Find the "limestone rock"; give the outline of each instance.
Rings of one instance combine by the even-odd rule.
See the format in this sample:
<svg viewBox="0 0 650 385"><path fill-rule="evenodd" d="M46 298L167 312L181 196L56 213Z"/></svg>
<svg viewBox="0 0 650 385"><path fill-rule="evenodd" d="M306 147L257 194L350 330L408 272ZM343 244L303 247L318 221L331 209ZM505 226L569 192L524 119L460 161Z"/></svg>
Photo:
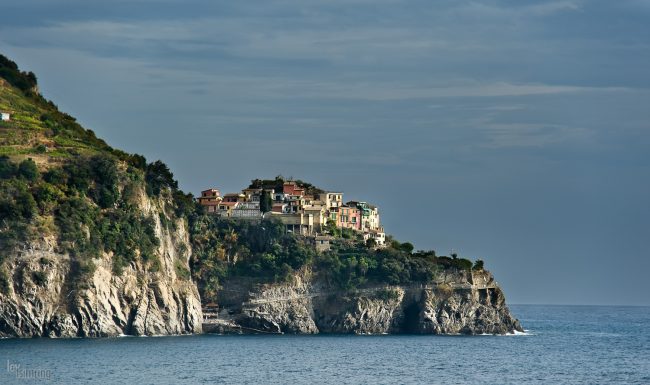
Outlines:
<svg viewBox="0 0 650 385"><path fill-rule="evenodd" d="M304 270L295 276L292 282L272 285L253 286L243 289L240 282L226 283L224 289L220 294L220 300L223 310L220 314L228 314L227 319L214 319L215 324L228 324L230 329L238 332L297 333L343 333L366 334L406 333L421 334L505 334L523 330L520 324L510 313L505 303L505 296L488 271L470 272L463 271L447 272L437 281L427 285L393 286L368 286L352 292L344 292L331 286Z"/></svg>
<svg viewBox="0 0 650 385"><path fill-rule="evenodd" d="M71 282L75 279L71 271L71 256L55 252L55 242L52 238L28 245L6 257L5 267L9 280L9 291L0 295L0 337L97 337L125 335L160 335L201 333L202 313L198 291L194 283L176 276L175 264L178 260L187 266L189 255L178 255L178 249L191 250L184 221L178 220L173 231L162 226L158 216L163 210L163 202L149 198L144 194L140 195L140 207L142 212L156 219L155 233L160 242L158 254L161 259L161 268L155 273L134 262L118 276L112 272L112 255L104 255L94 260L95 272L84 282Z"/></svg>

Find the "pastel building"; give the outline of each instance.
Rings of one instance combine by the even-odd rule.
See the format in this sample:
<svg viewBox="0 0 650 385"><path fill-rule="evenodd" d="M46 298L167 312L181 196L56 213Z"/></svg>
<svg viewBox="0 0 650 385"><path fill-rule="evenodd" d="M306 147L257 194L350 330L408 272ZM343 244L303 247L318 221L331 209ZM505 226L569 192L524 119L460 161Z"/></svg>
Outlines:
<svg viewBox="0 0 650 385"><path fill-rule="evenodd" d="M364 242L370 239L374 240L377 247L381 248L385 247L386 243L386 239L385 234L383 231L372 231L368 232L365 232L363 235Z"/></svg>
<svg viewBox="0 0 650 385"><path fill-rule="evenodd" d="M343 202L343 192L320 192L307 194L306 189L293 181L283 182L282 191L269 190L273 203L269 214L278 219L285 225L287 230L299 234L312 237L322 235L326 225L331 221L339 228L350 229L363 233L364 240L373 239L379 248L385 246L385 235L379 219L379 211L377 207L366 202L356 201ZM238 193L229 193L222 196L217 188L201 191L201 196L197 199L198 203L205 207L207 212L224 217L238 219L259 220L264 217L260 210L261 197L264 190L260 188L247 188ZM322 243L315 242L319 249L326 250L329 246L331 239L321 238Z"/></svg>
<svg viewBox="0 0 650 385"><path fill-rule="evenodd" d="M243 190L242 191L242 195L243 193L246 202L259 202L262 193L262 189L260 188L248 188Z"/></svg>
<svg viewBox="0 0 650 385"><path fill-rule="evenodd" d="M285 225L287 230L294 233L304 235L311 235L315 234L314 229L313 217L311 214L297 213L290 213L288 214L276 214L280 221Z"/></svg>
<svg viewBox="0 0 650 385"><path fill-rule="evenodd" d="M339 192L325 192L323 193L314 194L314 199L321 202L325 206L327 210L334 208L339 207L343 205L343 193Z"/></svg>
<svg viewBox="0 0 650 385"><path fill-rule="evenodd" d="M323 206L318 206L313 205L309 206L305 206L303 210L307 214L312 215L313 219L313 225L316 232L321 233L323 229L327 223L328 218L327 216L327 212Z"/></svg>
<svg viewBox="0 0 650 385"><path fill-rule="evenodd" d="M289 195L285 201L285 203L290 207L289 212L293 213L297 213L302 211L305 206L305 201L303 197L299 195Z"/></svg>
<svg viewBox="0 0 650 385"><path fill-rule="evenodd" d="M284 202L289 196L289 194L286 194L282 192L274 192L272 195L274 201L277 202Z"/></svg>
<svg viewBox="0 0 650 385"><path fill-rule="evenodd" d="M229 203L238 202L245 202L247 197L243 194L239 193L229 193L224 195L222 201L225 202L231 202Z"/></svg>
<svg viewBox="0 0 650 385"><path fill-rule="evenodd" d="M335 221L337 227L342 228L347 228L357 230L361 230L361 214L360 210L355 207L341 206L330 210L330 219Z"/></svg>
<svg viewBox="0 0 650 385"><path fill-rule="evenodd" d="M283 214L285 214L290 213L290 209L288 204L281 202L274 202L272 206L272 213Z"/></svg>
<svg viewBox="0 0 650 385"><path fill-rule="evenodd" d="M377 207L366 202L352 201L346 202L346 206L356 207L360 210L361 214L361 230L365 232L366 231L383 231L380 224L379 212Z"/></svg>
<svg viewBox="0 0 650 385"><path fill-rule="evenodd" d="M220 190L213 188L209 189L201 192L201 196L197 198L198 203L205 208L206 212L211 213L216 213L218 210L218 206L222 199L220 195Z"/></svg>
<svg viewBox="0 0 650 385"><path fill-rule="evenodd" d="M219 215L223 217L231 217L233 209L240 203L238 202L229 202L223 201L219 203L217 213L215 214Z"/></svg>

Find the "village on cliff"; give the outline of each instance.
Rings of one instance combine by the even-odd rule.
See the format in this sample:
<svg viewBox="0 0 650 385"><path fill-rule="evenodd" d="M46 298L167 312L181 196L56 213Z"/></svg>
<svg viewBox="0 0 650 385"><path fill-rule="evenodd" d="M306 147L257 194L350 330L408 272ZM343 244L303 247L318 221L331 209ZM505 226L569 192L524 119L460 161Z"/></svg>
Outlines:
<svg viewBox="0 0 650 385"><path fill-rule="evenodd" d="M263 183L269 181L254 180L252 184L238 193L228 193L222 196L219 189L213 188L202 191L197 200L205 209L208 214L239 220L247 220L258 221L264 218L276 218L286 226L286 231L312 238L317 249L328 250L332 238L328 229L333 226L339 229L350 229L362 235L363 240L379 247L385 247L385 234L380 222L379 211L377 207L366 202L350 201L344 203L342 192L323 191L308 184L306 185L296 181L283 181L279 183Z"/></svg>

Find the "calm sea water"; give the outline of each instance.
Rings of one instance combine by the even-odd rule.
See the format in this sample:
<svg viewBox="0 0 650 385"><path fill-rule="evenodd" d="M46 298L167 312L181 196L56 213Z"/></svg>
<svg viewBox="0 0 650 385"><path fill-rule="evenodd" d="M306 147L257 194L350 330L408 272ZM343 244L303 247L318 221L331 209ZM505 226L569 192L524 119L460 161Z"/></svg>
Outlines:
<svg viewBox="0 0 650 385"><path fill-rule="evenodd" d="M8 339L0 340L0 384L46 383L67 384L87 383L118 384L243 383L288 384L464 384L469 383L504 384L538 383L543 384L650 384L650 307L617 307L512 305L511 309L528 331L527 335L506 336L212 336L121 338L86 340ZM41 379L16 378L26 373Z"/></svg>

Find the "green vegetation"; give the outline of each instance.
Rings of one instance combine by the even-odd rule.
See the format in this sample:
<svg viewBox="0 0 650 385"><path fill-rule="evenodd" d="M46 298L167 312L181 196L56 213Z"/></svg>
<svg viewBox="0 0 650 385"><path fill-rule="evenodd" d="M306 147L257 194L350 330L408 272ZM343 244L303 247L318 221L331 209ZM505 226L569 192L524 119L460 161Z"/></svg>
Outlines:
<svg viewBox="0 0 650 385"><path fill-rule="evenodd" d="M121 274L124 268L135 262L144 264L153 272L161 267L157 250L159 241L155 233L155 219L145 215L138 206L142 192L166 201L163 227L173 227L176 222L174 215L184 215L195 210L192 197L177 190L177 184L167 166L159 161L148 164L143 156L129 154L111 148L91 131L83 128L70 115L60 112L54 104L46 100L37 92L36 77L32 74L19 71L16 64L0 54L0 110L12 112L11 121L0 124L0 272L5 257L19 245L47 237L55 237L58 252L67 253L72 257L71 270L77 281L83 284L84 276L92 273L95 268L92 260L106 253L112 254L113 269L116 274ZM38 284L43 283L44 276L34 272L31 279ZM188 277L188 273L181 270L179 276Z"/></svg>
<svg viewBox="0 0 650 385"><path fill-rule="evenodd" d="M0 122L0 155L8 155L14 157L20 157L31 156L38 165L42 162L48 166L53 164L60 165L61 161L79 156L90 156L102 153L112 155L119 159L128 163L135 163L138 155L130 155L118 150L113 149L102 140L97 138L92 130L87 130L80 126L72 116L59 111L56 105L42 97L38 92L36 76L30 72L21 72L16 64L4 56L0 55L0 111L11 112L11 120L7 122Z"/></svg>
<svg viewBox="0 0 650 385"><path fill-rule="evenodd" d="M358 242L340 242L334 246L331 252L325 253L318 260L318 271L325 276L342 287L350 289L366 283L408 284L418 282L430 282L435 278L438 272L445 269L468 270L467 263L471 268L471 261L464 259L453 259L443 256L437 257L434 251L420 251L413 253L411 243L390 242L388 247L374 250L357 241Z"/></svg>
<svg viewBox="0 0 650 385"><path fill-rule="evenodd" d="M253 188L272 189L276 192L282 192L284 183L287 182L292 181L296 183L298 187L304 188L306 194L311 195L324 192L324 190L318 188L310 183L297 179L298 180L287 179L281 175L277 175L274 179L256 179L252 180L248 188Z"/></svg>
<svg viewBox="0 0 650 385"><path fill-rule="evenodd" d="M36 285L43 286L46 284L47 280L46 274L42 271L33 271L31 275L32 280Z"/></svg>
<svg viewBox="0 0 650 385"><path fill-rule="evenodd" d="M423 251L413 252L413 245L392 240L386 248L379 249L369 248L355 231L349 230L352 234L347 237L348 231L340 229L330 251L318 254L306 238L286 232L283 225L275 219L265 219L260 223L232 220L198 213L190 217L190 229L193 246L192 272L204 300L209 301L214 300L220 285L224 280L243 277L259 282L285 282L303 267L310 267L323 278L335 285L348 290L370 283L403 284L431 282L441 270L449 269L460 270L471 270L472 264L468 259L437 256L434 251Z"/></svg>
<svg viewBox="0 0 650 385"><path fill-rule="evenodd" d="M118 274L131 262L139 260L155 264L155 250L158 245L158 239L154 234L154 219L144 216L133 204L130 193L139 186L144 190L141 171L134 170L120 175L116 158L109 155L96 155L90 158L80 157L68 161L60 168L53 168L40 175L33 161L26 160L17 165L13 163L6 157L0 157L0 168L2 175L0 182L0 215L3 219L0 235L1 247L7 251L26 241L34 240L35 236L56 235L60 252L68 253L76 258L86 260L100 256L102 252L114 252L113 267ZM39 226L41 222L46 222L50 218L54 228ZM119 194L122 185L125 193ZM84 264L81 270L88 270Z"/></svg>
<svg viewBox="0 0 650 385"><path fill-rule="evenodd" d="M177 276L185 280L190 279L191 275L190 272L184 265L181 261L177 259L174 264L175 269Z"/></svg>
<svg viewBox="0 0 650 385"><path fill-rule="evenodd" d="M396 290L390 289L384 289L377 292L376 295L377 298L386 301L393 301L399 299L399 294Z"/></svg>
<svg viewBox="0 0 650 385"><path fill-rule="evenodd" d="M147 193L151 196L158 196L166 187L175 191L178 187L177 183L168 167L162 162L159 160L146 166L145 179L147 183Z"/></svg>
<svg viewBox="0 0 650 385"><path fill-rule="evenodd" d="M267 219L258 224L246 221L237 221L199 214L190 218L190 228L193 246L192 272L201 292L208 298L215 295L221 281L229 277L242 276L254 278L262 282L274 282L287 280L293 272L311 262L317 254L314 248L305 240L286 232L284 226L278 221Z"/></svg>
<svg viewBox="0 0 650 385"><path fill-rule="evenodd" d="M35 74L32 72L23 72L19 71L18 67L15 63L4 56L0 54L0 77L5 79L13 86L24 92L32 93L37 85L37 80Z"/></svg>
<svg viewBox="0 0 650 385"><path fill-rule="evenodd" d="M10 290L10 284L8 274L6 270L2 267L0 267L0 293L5 295L9 294Z"/></svg>
<svg viewBox="0 0 650 385"><path fill-rule="evenodd" d="M22 161L18 166L18 175L29 181L35 181L39 175L37 167L34 161L30 158Z"/></svg>
<svg viewBox="0 0 650 385"><path fill-rule="evenodd" d="M265 189L264 191L263 189L260 199L260 210L262 213L266 213L272 210L272 205L273 203L270 191Z"/></svg>

